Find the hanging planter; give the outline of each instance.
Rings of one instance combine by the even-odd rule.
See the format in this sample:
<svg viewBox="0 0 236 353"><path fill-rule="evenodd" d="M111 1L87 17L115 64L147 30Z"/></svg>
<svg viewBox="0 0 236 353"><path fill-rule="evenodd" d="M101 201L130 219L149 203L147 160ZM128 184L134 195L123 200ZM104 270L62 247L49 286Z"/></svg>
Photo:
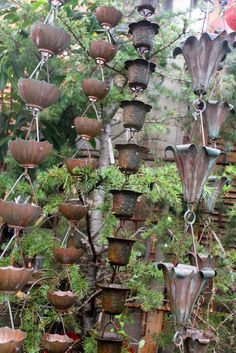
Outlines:
<svg viewBox="0 0 236 353"><path fill-rule="evenodd" d="M214 211L215 205L220 194L223 188L230 181L225 177L221 177L221 178L213 176L212 176L208 178L207 183L207 187L209 188L210 192L206 193L203 192L202 198L201 201L201 210L206 213L211 213Z"/></svg>
<svg viewBox="0 0 236 353"><path fill-rule="evenodd" d="M3 353L14 353L19 352L21 348L26 337L26 335L23 331L10 329L9 327L1 327L0 330L0 352Z"/></svg>
<svg viewBox="0 0 236 353"><path fill-rule="evenodd" d="M132 91L136 92L136 93L144 91L147 88L150 76L150 74L154 72L155 70L156 65L144 59L138 59L134 60L129 60L125 62L125 67L128 71L128 77L129 85Z"/></svg>
<svg viewBox="0 0 236 353"><path fill-rule="evenodd" d="M71 37L63 28L59 28L45 23L38 23L40 24L35 24L31 27L30 36L31 39L36 46L43 57L48 57L60 54L68 47L70 43Z"/></svg>
<svg viewBox="0 0 236 353"><path fill-rule="evenodd" d="M209 344L212 342L213 338L212 334L208 333L210 332L205 332L190 328L188 329L187 329L183 336L184 347L184 351L187 353L206 353L208 349Z"/></svg>
<svg viewBox="0 0 236 353"><path fill-rule="evenodd" d="M42 111L45 107L46 108L50 106L58 101L61 93L59 89L55 86L45 81L41 81L29 78L30 79L23 79L21 78L18 82L18 86L20 95L23 100L28 108L38 111Z"/></svg>
<svg viewBox="0 0 236 353"><path fill-rule="evenodd" d="M204 184L205 184L211 172L217 161L217 158L220 156L221 152L220 150L214 148L204 147L199 148L193 144L186 144L188 145L167 146L166 151L169 150L173 152L182 183L184 197L184 201L189 203L193 203L198 202L201 196Z"/></svg>
<svg viewBox="0 0 236 353"><path fill-rule="evenodd" d="M108 260L111 265L120 266L127 266L129 262L132 249L133 246L135 242L135 240L120 238L107 237L108 243L109 243L107 256Z"/></svg>
<svg viewBox="0 0 236 353"><path fill-rule="evenodd" d="M64 353L68 350L69 346L73 343L73 339L70 338L66 335L51 334L47 333L48 334L43 335L41 339L41 343L43 348L49 353Z"/></svg>
<svg viewBox="0 0 236 353"><path fill-rule="evenodd" d="M78 173L74 171L75 169L76 168L83 169L87 167L93 169L95 168L94 162L88 159L66 159L65 162L66 167L68 172L72 175L76 176L80 175L79 171Z"/></svg>
<svg viewBox="0 0 236 353"><path fill-rule="evenodd" d="M105 332L107 333L95 337L97 341L98 345L98 353L121 353L123 343L124 339L119 335L115 333L111 333Z"/></svg>
<svg viewBox="0 0 236 353"><path fill-rule="evenodd" d="M105 6L101 6L96 9L96 17L99 22L103 27L104 29L108 30L118 25L121 20L123 15L122 14L121 12L113 7Z"/></svg>
<svg viewBox="0 0 236 353"><path fill-rule="evenodd" d="M128 219L132 218L135 212L136 202L137 204L137 198L142 194L129 190L111 190L110 192L112 193L113 197L113 204L112 213L118 218L124 219Z"/></svg>
<svg viewBox="0 0 236 353"><path fill-rule="evenodd" d="M95 119L88 118L84 117L77 117L74 119L74 123L77 134L79 134L83 140L88 140L88 141L94 138L100 133L102 129L102 125Z"/></svg>
<svg viewBox="0 0 236 353"><path fill-rule="evenodd" d="M136 50L141 54L149 53L152 50L154 42L154 37L159 31L159 25L155 23L152 23L146 20L145 20L129 24L129 32L132 36L132 38L133 44Z"/></svg>
<svg viewBox="0 0 236 353"><path fill-rule="evenodd" d="M125 303L127 296L130 291L128 288L125 288L120 285L116 284L105 286L107 285L99 285L99 288L103 289L102 290L102 295L101 293L102 301L102 308L105 313L113 315L118 315L122 313L124 311Z"/></svg>
<svg viewBox="0 0 236 353"><path fill-rule="evenodd" d="M7 266L9 267L0 267L0 293L11 294L17 293L17 292L22 290L26 284L30 279L33 273L34 269L23 268L19 268L11 266Z"/></svg>
<svg viewBox="0 0 236 353"><path fill-rule="evenodd" d="M155 12L158 2L158 0L139 0L138 5L138 10L140 14L146 18L152 16Z"/></svg>
<svg viewBox="0 0 236 353"><path fill-rule="evenodd" d="M170 263L158 263L158 268L162 270L164 277L167 290L168 298L169 298L171 311L177 325L178 326L185 326L189 324L190 317L193 310L195 304L200 294L206 285L207 281L215 277L215 271L209 268L205 268L200 271L198 271L196 267L187 265L179 264L175 267Z"/></svg>
<svg viewBox="0 0 236 353"><path fill-rule="evenodd" d="M88 205L84 205L78 200L70 200L69 202L63 203L59 205L59 210L66 219L71 223L75 225L77 224L79 220L80 220L86 216L88 212Z"/></svg>
<svg viewBox="0 0 236 353"><path fill-rule="evenodd" d="M55 291L51 292L48 292L47 297L50 304L57 310L63 313L64 312L65 312L69 309L76 303L76 299L77 299L76 295L69 291L63 292L65 291Z"/></svg>
<svg viewBox="0 0 236 353"><path fill-rule="evenodd" d="M26 168L36 168L45 161L51 152L52 150L52 146L48 141L40 142L33 140L24 140L18 139L14 141L9 141L8 144L10 152L15 160L23 167Z"/></svg>
<svg viewBox="0 0 236 353"><path fill-rule="evenodd" d="M226 102L214 101L210 101L206 103L206 108L203 113L203 120L204 124L207 129L209 138L213 140L215 140L219 138L219 136L221 128L225 121L228 115L234 108L234 107Z"/></svg>
<svg viewBox="0 0 236 353"><path fill-rule="evenodd" d="M216 256L206 255L208 254L203 254L199 253L198 255L197 253L197 262L200 270L202 270L205 268L210 268L214 270L215 270L216 266ZM192 266L196 266L196 261L195 254L191 252L190 251L187 255Z"/></svg>
<svg viewBox="0 0 236 353"><path fill-rule="evenodd" d="M55 248L53 251L54 256L55 258L60 264L64 265L68 265L78 264L81 256L83 255L83 251L82 249L78 249L73 247L68 247L70 248Z"/></svg>
<svg viewBox="0 0 236 353"><path fill-rule="evenodd" d="M24 229L29 226L35 223L36 221L40 216L42 212L42 208L38 206L34 206L30 204L24 203L26 204L22 204L0 200L0 216L3 220L10 227L21 229Z"/></svg>
<svg viewBox="0 0 236 353"><path fill-rule="evenodd" d="M103 65L113 60L116 55L117 51L117 47L108 42L107 42L103 40L97 40L99 41L95 41L90 44L90 53L91 57L95 60L98 65Z"/></svg>
<svg viewBox="0 0 236 353"><path fill-rule="evenodd" d="M99 80L91 79L84 79L82 83L82 87L84 94L88 97L91 102L96 102L105 98L107 94L108 94L110 89L107 83Z"/></svg>
<svg viewBox="0 0 236 353"><path fill-rule="evenodd" d="M195 36L188 37L181 47L176 48L173 54L175 59L175 57L180 54L183 54L187 65L188 70L191 75L194 93L197 95L206 94L208 90L209 83L211 78L216 71L220 62L224 60L227 54L230 50L227 39L223 39L221 35L212 35L204 32L198 40Z"/></svg>
<svg viewBox="0 0 236 353"><path fill-rule="evenodd" d="M118 151L118 165L121 171L124 173L128 174L137 173L141 165L143 159L143 155L149 151L146 147L142 146L133 143L129 143L127 144L119 144L115 145L115 149L119 150Z"/></svg>
<svg viewBox="0 0 236 353"><path fill-rule="evenodd" d="M137 100L132 100L134 101L121 101L121 106L123 109L123 126L134 131L139 131L142 129L146 116L146 115L152 108L152 106Z"/></svg>

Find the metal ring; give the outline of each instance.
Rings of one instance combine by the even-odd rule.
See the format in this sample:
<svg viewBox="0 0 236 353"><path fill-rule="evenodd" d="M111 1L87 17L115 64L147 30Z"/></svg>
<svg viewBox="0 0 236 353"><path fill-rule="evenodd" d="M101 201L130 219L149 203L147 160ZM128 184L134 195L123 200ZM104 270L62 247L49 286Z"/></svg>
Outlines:
<svg viewBox="0 0 236 353"><path fill-rule="evenodd" d="M194 100L192 104L194 109L197 113L204 112L206 109L206 102L204 100L200 99L195 99L197 100Z"/></svg>
<svg viewBox="0 0 236 353"><path fill-rule="evenodd" d="M186 224L191 225L193 225L195 223L196 219L196 215L194 211L189 210L188 209L184 215L184 219ZM192 216L192 220L191 218Z"/></svg>
<svg viewBox="0 0 236 353"><path fill-rule="evenodd" d="M215 9L214 1L212 0L203 0L199 7L202 12L208 14L206 13L210 13L214 11ZM204 4L207 7L205 8L204 9ZM209 3L211 4L208 4Z"/></svg>

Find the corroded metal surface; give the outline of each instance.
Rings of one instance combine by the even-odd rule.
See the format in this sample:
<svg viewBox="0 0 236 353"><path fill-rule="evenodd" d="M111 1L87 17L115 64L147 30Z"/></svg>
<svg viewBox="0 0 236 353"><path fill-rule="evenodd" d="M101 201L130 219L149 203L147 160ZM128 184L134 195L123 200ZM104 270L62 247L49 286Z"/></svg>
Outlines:
<svg viewBox="0 0 236 353"><path fill-rule="evenodd" d="M0 267L0 293L16 293L21 290L23 289L23 288L30 279L34 271L34 269L22 268L18 268L10 266L6 267Z"/></svg>
<svg viewBox="0 0 236 353"><path fill-rule="evenodd" d="M41 343L43 348L49 353L65 353L69 347L73 342L73 340L71 339L66 335L51 334L47 333L41 337Z"/></svg>
<svg viewBox="0 0 236 353"><path fill-rule="evenodd" d="M59 28L45 23L38 23L40 24L35 24L31 27L30 36L33 42L39 50L40 52L47 53L50 55L56 55L60 54L68 47L70 43L71 37L63 28Z"/></svg>
<svg viewBox="0 0 236 353"><path fill-rule="evenodd" d="M126 239L122 238L118 238L108 237L107 239L109 244L107 257L110 264L120 266L126 266L129 262L132 249L133 245L135 242L135 240Z"/></svg>
<svg viewBox="0 0 236 353"><path fill-rule="evenodd" d="M63 265L69 265L78 264L81 256L82 256L83 252L83 250L82 249L78 249L73 247L68 247L70 248L55 248L53 251L54 256L59 263Z"/></svg>
<svg viewBox="0 0 236 353"><path fill-rule="evenodd" d="M150 52L152 50L154 42L154 36L158 33L159 29L159 25L146 20L143 20L138 22L132 23L129 26L129 32L132 36L132 38L133 44L136 50L141 53L141 54Z"/></svg>
<svg viewBox="0 0 236 353"><path fill-rule="evenodd" d="M217 149L207 147L203 147L199 148L195 144L188 145L167 146L166 151L173 151L175 159L182 183L184 199L186 202L191 203L198 202L200 198L202 193L203 187L212 171L212 170L216 163L217 159L220 155L221 151Z"/></svg>
<svg viewBox="0 0 236 353"><path fill-rule="evenodd" d="M45 81L41 81L32 79L23 79L21 78L18 82L18 87L20 95L24 102L25 102L27 107L41 111L42 110L50 106L58 101L61 93L59 89L55 86Z"/></svg>
<svg viewBox="0 0 236 353"><path fill-rule="evenodd" d="M152 108L152 106L144 103L142 101L134 100L132 101L121 101L121 106L123 109L123 124L125 128L128 128L132 130L139 131L142 129L146 116L146 115Z"/></svg>
<svg viewBox="0 0 236 353"><path fill-rule="evenodd" d="M3 353L14 353L19 352L21 348L26 337L26 335L23 331L10 329L9 327L4 327L0 328L0 352Z"/></svg>
<svg viewBox="0 0 236 353"><path fill-rule="evenodd" d="M90 167L94 169L96 164L95 162L88 159L83 159L77 158L79 159L66 159L65 162L66 167L68 172L72 175L77 175L79 174L74 171L75 168L83 169L82 168Z"/></svg>
<svg viewBox="0 0 236 353"><path fill-rule="evenodd" d="M84 205L78 200L69 200L68 202L60 204L59 206L59 210L68 221L78 223L76 222L83 218L84 218L88 212L88 205Z"/></svg>
<svg viewBox="0 0 236 353"><path fill-rule="evenodd" d="M149 150L145 147L137 144L132 143L128 143L126 144L119 144L115 145L115 149L119 150L118 151L118 165L121 171L125 173L130 174L138 172L142 162L144 153L145 153Z"/></svg>
<svg viewBox="0 0 236 353"><path fill-rule="evenodd" d="M150 74L154 72L155 70L156 65L155 64L143 59L137 59L135 60L129 60L125 62L125 67L128 71L128 79L131 90L138 92L145 90L147 88L150 76Z"/></svg>
<svg viewBox="0 0 236 353"><path fill-rule="evenodd" d="M106 41L102 40L97 40L99 41L95 41L90 44L90 54L93 59L95 59L96 63L99 64L104 64L109 62L112 61L115 56L117 52L117 47Z"/></svg>
<svg viewBox="0 0 236 353"><path fill-rule="evenodd" d="M200 270L204 269L205 268L210 268L214 270L215 270L216 266L216 256L215 256L204 254L199 253L198 255L197 253L197 262ZM193 252L190 252L186 255L188 255L190 262L192 266L196 266L196 262L195 255Z"/></svg>
<svg viewBox="0 0 236 353"><path fill-rule="evenodd" d="M117 217L123 219L128 219L132 218L135 212L136 202L137 204L137 198L142 194L134 192L130 190L110 190L113 195L113 204L112 213Z"/></svg>
<svg viewBox="0 0 236 353"><path fill-rule="evenodd" d="M82 81L82 87L84 94L88 97L90 101L97 101L103 99L108 94L110 89L107 83L99 80L91 79L86 79Z"/></svg>
<svg viewBox="0 0 236 353"><path fill-rule="evenodd" d="M158 0L139 0L138 5L138 10L141 15L145 17L149 17L154 14L158 3Z"/></svg>
<svg viewBox="0 0 236 353"><path fill-rule="evenodd" d="M223 188L229 181L226 177L218 177L213 176L209 177L206 184L209 190L209 192L203 192L202 198L201 201L201 210L206 213L212 213L215 207L215 205L220 194Z"/></svg>
<svg viewBox="0 0 236 353"><path fill-rule="evenodd" d="M77 117L74 119L74 123L77 134L79 134L80 135L82 139L89 140L94 138L101 132L102 126L96 119L93 119L85 117Z"/></svg>
<svg viewBox="0 0 236 353"><path fill-rule="evenodd" d="M184 346L184 351L187 353L206 353L209 345L213 339L213 337L210 333L201 331L194 329L187 329L183 336Z"/></svg>
<svg viewBox="0 0 236 353"><path fill-rule="evenodd" d="M101 6L96 9L96 15L97 19L101 24L103 27L108 28L112 28L118 25L121 20L123 15L122 14L121 12L113 7L105 6Z"/></svg>
<svg viewBox="0 0 236 353"><path fill-rule="evenodd" d="M71 308L75 303L77 298L75 297L77 296L70 291L63 292L65 291L55 291L51 292L48 292L47 295L48 300L51 305L56 309L61 312L64 312Z"/></svg>
<svg viewBox="0 0 236 353"><path fill-rule="evenodd" d="M110 333L106 332L103 336L102 334L100 335L95 337L97 341L98 345L98 353L121 353L122 347L122 346L124 339L119 335L115 333Z"/></svg>
<svg viewBox="0 0 236 353"><path fill-rule="evenodd" d="M24 203L26 204L21 204L13 202L6 201L0 200L0 217L2 217L3 221L7 223L9 227L15 227L13 228L23 229L31 225L36 222L36 221L40 216L42 212L42 208L38 206L34 206L30 204Z"/></svg>
<svg viewBox="0 0 236 353"><path fill-rule="evenodd" d="M52 149L52 145L47 141L40 142L33 140L26 140L17 139L17 140L8 142L9 150L13 157L21 166L29 168L35 168L46 160L49 154L51 153Z"/></svg>
<svg viewBox="0 0 236 353"><path fill-rule="evenodd" d="M105 313L114 315L118 315L120 314L124 311L125 301L130 290L127 288L122 287L122 286L117 284L113 284L108 286L99 284L98 287L102 289L102 295L101 293L102 301L102 308Z"/></svg>

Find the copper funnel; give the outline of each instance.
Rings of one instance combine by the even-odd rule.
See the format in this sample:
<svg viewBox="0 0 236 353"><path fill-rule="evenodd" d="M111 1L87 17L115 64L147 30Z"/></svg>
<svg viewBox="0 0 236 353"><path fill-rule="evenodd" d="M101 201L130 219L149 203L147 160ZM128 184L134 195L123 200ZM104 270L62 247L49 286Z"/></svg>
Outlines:
<svg viewBox="0 0 236 353"><path fill-rule="evenodd" d="M74 123L77 134L79 134L83 140L90 140L96 137L101 131L102 127L101 123L100 123L95 119L88 118L84 117L77 117L74 119Z"/></svg>
<svg viewBox="0 0 236 353"><path fill-rule="evenodd" d="M26 337L26 335L23 331L10 329L9 327L3 327L1 328L0 329L0 352L3 353L15 353L19 351L22 346L24 341Z"/></svg>
<svg viewBox="0 0 236 353"><path fill-rule="evenodd" d="M132 91L136 92L136 93L144 91L147 87L149 82L150 76L155 70L156 65L155 64L144 59L138 59L134 60L129 60L125 62L125 67L128 71L128 77L129 85Z"/></svg>
<svg viewBox="0 0 236 353"><path fill-rule="evenodd" d="M204 269L205 268L210 268L214 270L215 270L216 266L216 256L213 256L205 254L200 253L198 254L197 255L197 262L200 270ZM196 266L196 261L195 254L192 252L188 252L187 255L192 266Z"/></svg>
<svg viewBox="0 0 236 353"><path fill-rule="evenodd" d="M137 241L135 240L120 238L107 237L108 242L109 244L107 257L110 264L118 266L127 266L129 262L132 249L133 245Z"/></svg>
<svg viewBox="0 0 236 353"><path fill-rule="evenodd" d="M88 205L82 205L80 201L78 200L70 200L69 202L63 203L59 205L59 209L60 211L66 219L70 222L77 224L77 222L81 219L85 217L88 212Z"/></svg>
<svg viewBox="0 0 236 353"><path fill-rule="evenodd" d="M149 53L153 48L154 40L154 36L158 33L159 29L159 25L146 20L143 20L138 22L132 23L129 26L129 32L132 36L133 45L138 52L142 54Z"/></svg>
<svg viewBox="0 0 236 353"><path fill-rule="evenodd" d="M110 89L107 83L105 82L93 79L84 79L82 83L82 89L84 93L89 99L90 101L95 102L99 100L101 100L106 97L106 96L109 92Z"/></svg>
<svg viewBox="0 0 236 353"><path fill-rule="evenodd" d="M146 115L152 108L152 106L144 103L142 101L134 100L132 101L121 101L121 106L123 109L123 123L124 127L135 131L140 131L142 128L145 121Z"/></svg>
<svg viewBox="0 0 236 353"><path fill-rule="evenodd" d="M11 294L16 293L21 290L23 289L26 284L30 279L34 271L33 267L32 269L24 268L18 268L10 266L7 267L0 267L0 293L6 293Z"/></svg>
<svg viewBox="0 0 236 353"><path fill-rule="evenodd" d="M81 256L82 256L83 252L83 250L82 249L78 249L73 247L68 247L70 248L55 248L53 251L53 253L55 258L60 264L65 265L69 265L78 264Z"/></svg>
<svg viewBox="0 0 236 353"><path fill-rule="evenodd" d="M102 295L101 293L102 301L102 307L104 312L108 314L114 315L118 315L122 313L124 311L125 303L127 296L130 291L130 289L126 288L124 288L120 285L116 284L108 285L100 285L99 283L98 287L102 289Z"/></svg>
<svg viewBox="0 0 236 353"><path fill-rule="evenodd" d="M96 15L97 19L105 29L109 29L114 27L118 25L121 20L123 15L122 14L121 12L113 7L103 6L96 8Z"/></svg>
<svg viewBox="0 0 236 353"><path fill-rule="evenodd" d="M206 184L209 192L203 192L201 200L201 210L206 213L212 213L214 210L217 200L221 194L222 190L225 185L229 184L229 180L225 177L220 177L210 176L208 179Z"/></svg>
<svg viewBox="0 0 236 353"><path fill-rule="evenodd" d="M98 353L121 353L123 343L124 339L119 335L115 333L104 332L106 333L102 334L101 334L95 337L96 341L97 339L98 347Z"/></svg>
<svg viewBox="0 0 236 353"><path fill-rule="evenodd" d="M119 144L115 145L115 149L119 150L118 151L118 165L121 171L124 173L128 174L137 173L141 165L143 158L144 154L148 152L148 150L146 147L138 145L139 144L130 143L126 143L128 144Z"/></svg>
<svg viewBox="0 0 236 353"><path fill-rule="evenodd" d="M51 334L47 333L41 337L41 343L43 348L49 353L64 353L68 350L69 346L73 343L73 340L71 339L66 335Z"/></svg>
<svg viewBox="0 0 236 353"><path fill-rule="evenodd" d="M158 0L139 0L138 3L138 10L140 14L146 18L152 16L155 12L158 2Z"/></svg>
<svg viewBox="0 0 236 353"><path fill-rule="evenodd" d="M112 211L114 215L118 218L124 219L128 219L132 218L135 212L136 205L137 201L137 198L142 194L134 192L130 190L112 190L110 191L113 195L113 206Z"/></svg>
<svg viewBox="0 0 236 353"><path fill-rule="evenodd" d="M106 41L102 40L97 40L99 41L95 41L90 44L90 54L93 59L95 59L96 63L99 65L103 65L113 60L117 52L117 47Z"/></svg>
<svg viewBox="0 0 236 353"><path fill-rule="evenodd" d="M48 300L53 307L57 310L61 312L65 312L69 309L75 304L76 300L76 295L69 291L63 292L65 291L54 291L52 292L48 292L47 296Z"/></svg>

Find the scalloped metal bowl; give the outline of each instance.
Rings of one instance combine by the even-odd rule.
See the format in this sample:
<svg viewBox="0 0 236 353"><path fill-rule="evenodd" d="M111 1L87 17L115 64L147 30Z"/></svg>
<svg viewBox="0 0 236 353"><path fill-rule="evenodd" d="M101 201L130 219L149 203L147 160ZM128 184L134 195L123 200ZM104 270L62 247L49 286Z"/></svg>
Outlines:
<svg viewBox="0 0 236 353"><path fill-rule="evenodd" d="M61 312L65 312L72 307L75 303L77 298L75 294L70 291L54 291L52 292L48 292L47 296L48 300L53 307L57 310Z"/></svg>
<svg viewBox="0 0 236 353"><path fill-rule="evenodd" d="M106 96L109 92L110 88L107 83L99 80L93 79L84 79L82 83L82 89L85 95L88 97L90 101L95 102L99 100L101 100L106 97Z"/></svg>
<svg viewBox="0 0 236 353"><path fill-rule="evenodd" d="M114 27L118 25L121 20L123 15L122 14L120 11L113 7L107 6L101 6L96 9L96 15L97 19L101 24L104 28L109 29Z"/></svg>
<svg viewBox="0 0 236 353"><path fill-rule="evenodd" d="M74 172L75 168L83 169L84 168L89 167L93 169L95 168L95 161L92 161L88 159L83 159L77 158L79 159L66 159L65 162L66 167L68 172L72 175L77 176L81 174Z"/></svg>
<svg viewBox="0 0 236 353"><path fill-rule="evenodd" d="M102 40L97 40L99 41L93 41L90 45L90 54L97 64L102 65L111 61L112 61L115 56L117 52L117 47L106 41Z"/></svg>
<svg viewBox="0 0 236 353"><path fill-rule="evenodd" d="M68 265L78 264L81 256L82 256L83 252L83 250L82 249L78 249L73 247L68 247L70 248L55 248L53 251L54 256L55 258L60 264L70 266Z"/></svg>
<svg viewBox="0 0 236 353"><path fill-rule="evenodd" d="M59 210L66 219L71 222L76 223L87 215L88 211L88 205L84 205L78 200L70 200L67 202L63 203L59 205Z"/></svg>
<svg viewBox="0 0 236 353"><path fill-rule="evenodd" d="M11 266L7 266L9 267L0 267L0 293L6 293L6 294L16 293L21 290L22 290L29 280L30 280L34 270L32 267L31 269L25 268L18 268Z"/></svg>
<svg viewBox="0 0 236 353"><path fill-rule="evenodd" d="M85 117L77 117L74 119L74 123L77 134L79 134L83 140L90 140L94 138L101 132L102 126L96 119L93 119Z"/></svg>
<svg viewBox="0 0 236 353"><path fill-rule="evenodd" d="M19 351L22 345L25 338L26 338L26 334L23 331L19 330L14 330L8 327L4 327L0 328L0 352L3 353L15 353Z"/></svg>
<svg viewBox="0 0 236 353"><path fill-rule="evenodd" d="M73 340L71 339L66 335L51 334L47 333L41 337L41 343L43 348L49 353L65 353L69 347L73 342Z"/></svg>

